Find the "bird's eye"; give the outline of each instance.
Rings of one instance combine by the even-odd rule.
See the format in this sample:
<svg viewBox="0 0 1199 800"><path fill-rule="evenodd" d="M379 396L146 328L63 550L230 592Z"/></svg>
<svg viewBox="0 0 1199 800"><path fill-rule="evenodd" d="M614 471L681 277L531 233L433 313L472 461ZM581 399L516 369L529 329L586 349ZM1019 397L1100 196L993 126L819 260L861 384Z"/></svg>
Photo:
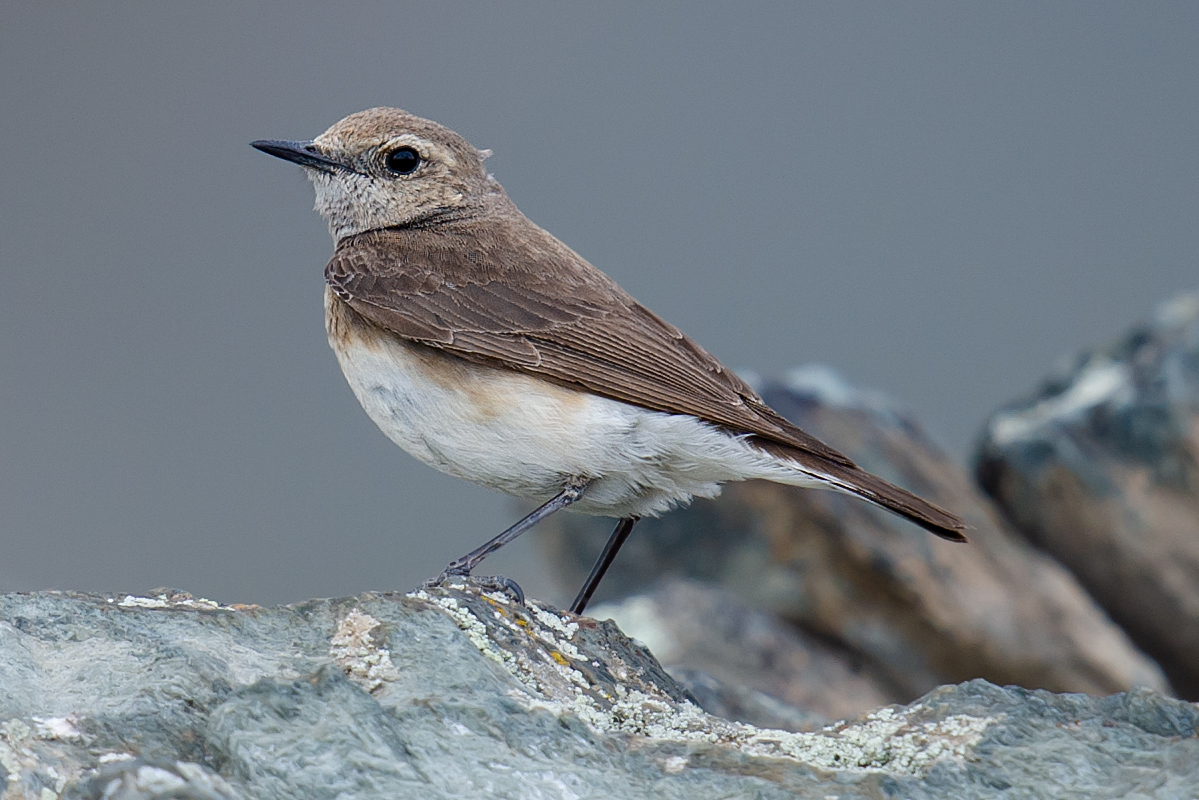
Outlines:
<svg viewBox="0 0 1199 800"><path fill-rule="evenodd" d="M421 160L419 154L413 149L409 147L402 147L390 153L385 158L385 165L388 171L397 174L404 175L412 173L420 164Z"/></svg>

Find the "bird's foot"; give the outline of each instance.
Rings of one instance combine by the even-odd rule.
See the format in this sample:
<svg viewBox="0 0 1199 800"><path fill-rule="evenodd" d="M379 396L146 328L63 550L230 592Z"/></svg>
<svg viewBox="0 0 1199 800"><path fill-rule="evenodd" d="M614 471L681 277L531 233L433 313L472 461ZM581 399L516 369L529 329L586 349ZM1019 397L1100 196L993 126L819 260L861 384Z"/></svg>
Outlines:
<svg viewBox="0 0 1199 800"><path fill-rule="evenodd" d="M426 589L440 587L446 584L461 581L476 586L485 590L506 594L512 597L516 603L523 606L525 602L525 596L523 590L514 580L502 575L487 576L474 576L465 571L457 570L452 565L435 578L425 581L422 587Z"/></svg>

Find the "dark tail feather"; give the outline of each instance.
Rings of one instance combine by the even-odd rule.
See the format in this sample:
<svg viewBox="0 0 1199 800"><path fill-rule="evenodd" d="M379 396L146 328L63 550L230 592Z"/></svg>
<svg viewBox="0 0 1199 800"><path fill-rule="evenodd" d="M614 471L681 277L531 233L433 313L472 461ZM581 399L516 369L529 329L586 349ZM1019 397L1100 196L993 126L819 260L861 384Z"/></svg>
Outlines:
<svg viewBox="0 0 1199 800"><path fill-rule="evenodd" d="M830 487L852 494L886 509L916 524L939 537L956 542L967 542L964 532L968 526L959 517L917 496L851 464L845 465L769 440L755 439L754 444L774 456L795 463L800 470L813 477L828 483Z"/></svg>

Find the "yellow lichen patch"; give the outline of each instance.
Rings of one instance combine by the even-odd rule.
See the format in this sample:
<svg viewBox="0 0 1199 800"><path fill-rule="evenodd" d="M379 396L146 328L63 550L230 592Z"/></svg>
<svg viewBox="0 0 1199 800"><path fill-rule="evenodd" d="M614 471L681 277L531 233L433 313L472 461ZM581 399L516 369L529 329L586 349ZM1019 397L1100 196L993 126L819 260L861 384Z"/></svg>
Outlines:
<svg viewBox="0 0 1199 800"><path fill-rule="evenodd" d="M551 657L559 664L563 666L570 666L569 660L556 650L552 650L550 653Z"/></svg>
<svg viewBox="0 0 1199 800"><path fill-rule="evenodd" d="M500 604L493 600L485 597L485 599L492 605L494 609L494 613L499 616L506 617L510 615L508 613Z"/></svg>

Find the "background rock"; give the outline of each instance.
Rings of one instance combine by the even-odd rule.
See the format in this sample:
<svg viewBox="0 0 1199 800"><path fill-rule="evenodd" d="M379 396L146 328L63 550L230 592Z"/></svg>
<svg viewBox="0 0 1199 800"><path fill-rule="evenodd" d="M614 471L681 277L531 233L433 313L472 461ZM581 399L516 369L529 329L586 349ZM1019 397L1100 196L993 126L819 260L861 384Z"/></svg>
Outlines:
<svg viewBox="0 0 1199 800"><path fill-rule="evenodd" d="M397 798L772 798L991 798L999 792L1031 798L1183 797L1199 790L1199 707L1143 690L1101 699L995 687L981 681L940 689L908 707L891 707L808 734L765 730L704 715L644 650L623 637L613 624L564 615L534 603L525 609L465 586L401 596L373 594L272 609L222 606L178 593L153 597L96 597L54 593L0 596L0 796L5 799L234 800Z"/></svg>
<svg viewBox="0 0 1199 800"><path fill-rule="evenodd" d="M1181 694L1199 698L1199 292L1165 303L1150 320L1110 346L1084 354L1026 398L999 411L988 420L978 452L976 470L980 482L1027 537L1065 563L1141 647L1157 659Z"/></svg>
<svg viewBox="0 0 1199 800"><path fill-rule="evenodd" d="M622 631L647 645L669 674L688 689L704 709L716 715L761 726L806 731L901 699L902 693L859 663L857 658L765 612L750 607L732 592L714 585L675 579L656 584L648 592L594 607L589 614L598 619L613 619Z"/></svg>
<svg viewBox="0 0 1199 800"><path fill-rule="evenodd" d="M934 445L910 419L879 395L852 389L827 370L808 367L764 388L765 400L799 426L842 451L864 467L963 516L972 527L969 545L947 543L892 515L845 495L753 482L726 486L723 496L639 525L600 589L602 600L632 595L662 576L683 576L722 584L756 607L767 610L854 653L906 700L943 683L981 677L998 683L1103 694L1139 685L1167 689L1161 670L1140 652L1067 571L1014 532L963 470ZM538 529L546 550L569 591L579 586L608 532L610 522L567 513Z"/></svg>

